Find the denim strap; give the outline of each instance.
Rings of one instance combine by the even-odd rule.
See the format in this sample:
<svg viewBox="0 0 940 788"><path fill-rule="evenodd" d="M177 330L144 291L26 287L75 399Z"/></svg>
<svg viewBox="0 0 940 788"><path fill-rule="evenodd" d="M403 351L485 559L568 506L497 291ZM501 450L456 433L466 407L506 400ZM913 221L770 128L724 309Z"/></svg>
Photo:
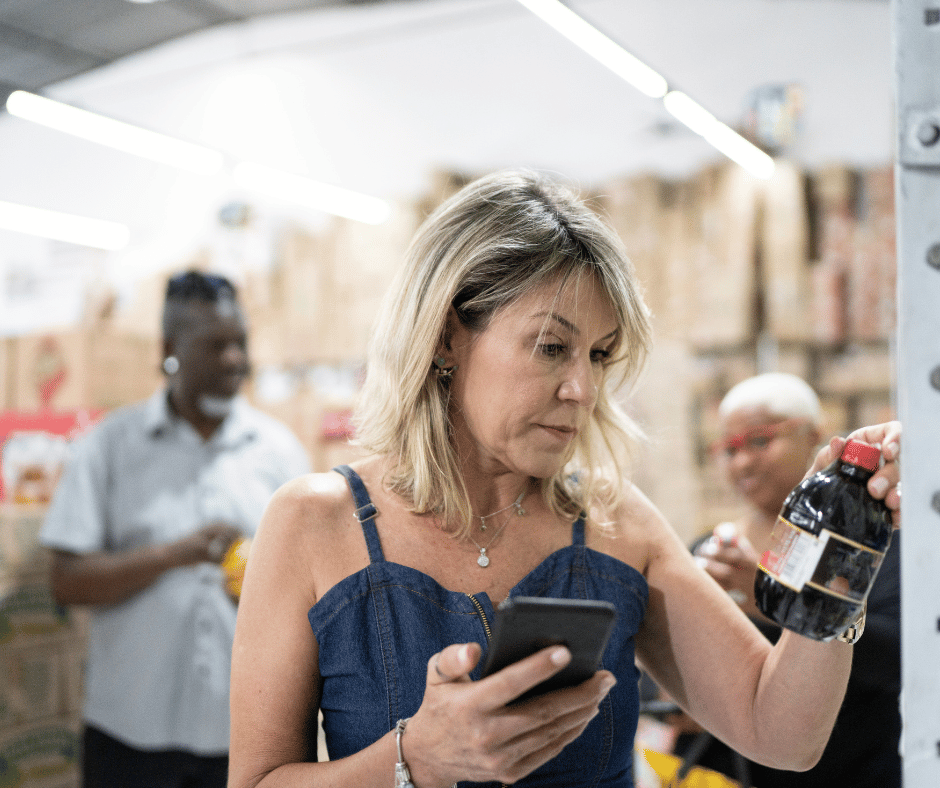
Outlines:
<svg viewBox="0 0 940 788"><path fill-rule="evenodd" d="M375 518L379 513L372 501L360 476L349 465L340 465L333 468L333 470L343 475L346 479L356 506L354 516L359 522L362 527L370 558L371 563L383 562L385 560L375 524Z"/></svg>
<svg viewBox="0 0 940 788"><path fill-rule="evenodd" d="M584 546L585 542L585 528L584 515L583 514L572 524L572 544L575 546Z"/></svg>

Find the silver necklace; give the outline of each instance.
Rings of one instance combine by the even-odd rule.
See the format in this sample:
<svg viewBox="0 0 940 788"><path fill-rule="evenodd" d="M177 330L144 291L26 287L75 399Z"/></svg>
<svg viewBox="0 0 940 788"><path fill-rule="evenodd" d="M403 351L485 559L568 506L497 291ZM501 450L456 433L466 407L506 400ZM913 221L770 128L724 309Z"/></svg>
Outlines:
<svg viewBox="0 0 940 788"><path fill-rule="evenodd" d="M512 519L511 513L506 519L487 544L486 546L481 546L470 533L468 535L473 544L479 549L480 553L476 560L478 565L483 568L487 567L490 563L490 559L487 554L487 550L496 540ZM521 503L526 493L525 489L516 500L511 504L503 509L486 516L491 517L515 506L517 516L524 516L526 512ZM485 531L485 525L481 525L481 529ZM486 518L480 517L481 521Z"/></svg>
<svg viewBox="0 0 940 788"><path fill-rule="evenodd" d="M522 508L521 503L525 496L527 491L523 489L518 498L506 507L490 514L483 516L473 515L481 520L481 531L486 531L486 520L504 512L511 508L515 507L518 516L523 516L527 512Z"/></svg>

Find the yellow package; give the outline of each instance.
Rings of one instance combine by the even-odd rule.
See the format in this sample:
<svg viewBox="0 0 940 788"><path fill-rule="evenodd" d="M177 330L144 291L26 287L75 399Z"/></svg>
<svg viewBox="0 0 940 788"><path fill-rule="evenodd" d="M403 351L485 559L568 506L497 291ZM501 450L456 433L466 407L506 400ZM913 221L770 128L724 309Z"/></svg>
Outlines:
<svg viewBox="0 0 940 788"><path fill-rule="evenodd" d="M659 778L661 783L661 788L740 788L740 784L722 774L711 770L696 766L692 768L681 782L677 781L677 774L682 763L682 759L676 756L662 753L648 749L641 749L642 754L645 760Z"/></svg>
<svg viewBox="0 0 940 788"><path fill-rule="evenodd" d="M236 601L240 596L248 556L251 545L251 539L244 538L238 540L231 545L222 559L221 566L225 575L226 590Z"/></svg>

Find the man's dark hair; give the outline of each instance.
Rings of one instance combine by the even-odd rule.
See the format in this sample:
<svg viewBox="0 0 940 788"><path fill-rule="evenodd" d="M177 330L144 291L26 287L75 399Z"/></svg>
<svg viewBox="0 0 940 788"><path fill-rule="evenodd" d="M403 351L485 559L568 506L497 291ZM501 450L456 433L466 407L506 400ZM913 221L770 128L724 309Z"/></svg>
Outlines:
<svg viewBox="0 0 940 788"><path fill-rule="evenodd" d="M190 270L170 277L167 284L162 320L163 337L171 337L178 331L184 319L187 307L194 303L203 303L214 304L223 301L237 302L237 291L235 285L224 276L207 274L194 270Z"/></svg>

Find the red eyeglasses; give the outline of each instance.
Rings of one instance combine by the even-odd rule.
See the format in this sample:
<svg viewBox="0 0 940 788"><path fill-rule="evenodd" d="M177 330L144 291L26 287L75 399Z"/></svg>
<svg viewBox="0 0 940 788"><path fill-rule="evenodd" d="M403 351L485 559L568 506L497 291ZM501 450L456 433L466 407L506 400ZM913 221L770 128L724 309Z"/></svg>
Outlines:
<svg viewBox="0 0 940 788"><path fill-rule="evenodd" d="M805 419L799 418L791 418L779 422L750 429L743 432L716 440L710 447L712 453L729 459L734 457L738 452L743 450L752 453L760 452L767 448L774 439L780 435L793 430L807 423Z"/></svg>

